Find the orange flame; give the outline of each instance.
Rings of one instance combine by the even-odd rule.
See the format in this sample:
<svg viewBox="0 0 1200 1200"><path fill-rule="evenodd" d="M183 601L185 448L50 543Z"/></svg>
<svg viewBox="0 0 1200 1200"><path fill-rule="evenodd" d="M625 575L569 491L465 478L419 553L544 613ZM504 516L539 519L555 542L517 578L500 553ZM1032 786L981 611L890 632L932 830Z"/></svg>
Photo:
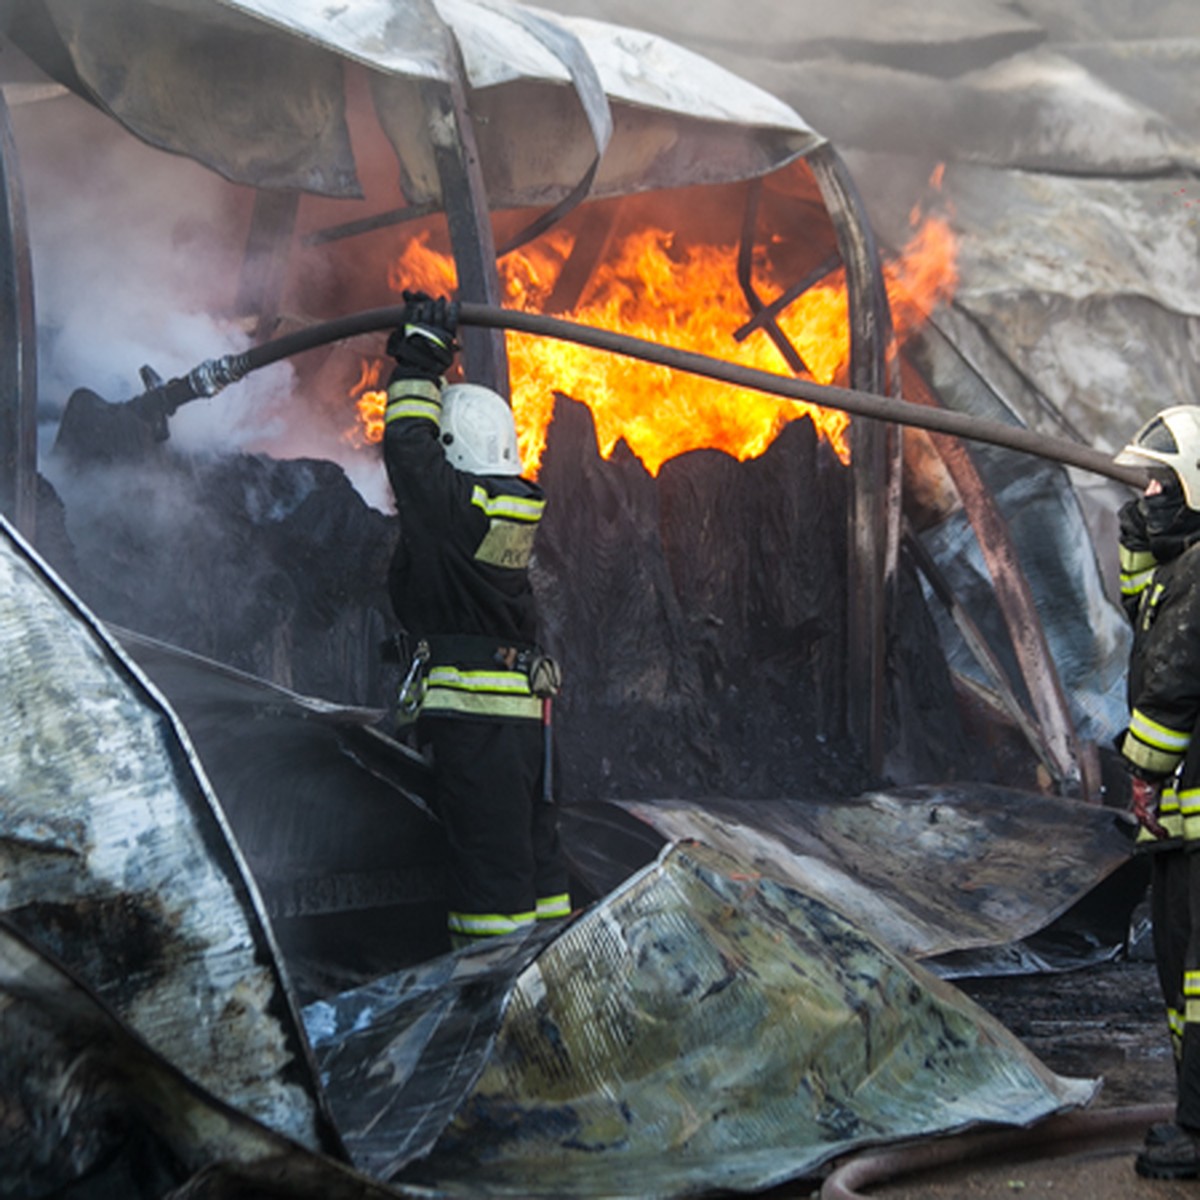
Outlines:
<svg viewBox="0 0 1200 1200"><path fill-rule="evenodd" d="M844 463L849 462L848 414L799 401L790 401L570 343L509 332L508 341L514 413L526 472L537 475L557 391L587 404L593 413L600 453L607 458L622 438L653 476L665 461L694 448L718 448L742 461L762 454L786 423L807 415ZM567 316L574 321L694 351L779 374L792 373L767 333L756 329L740 344L733 336L747 318L736 273L737 249L731 245L677 245L670 231L648 227L626 238L595 272L581 303ZM884 270L898 337L919 325L933 306L950 295L956 282L954 234L944 218L923 219L902 254ZM817 383L832 383L849 361L849 324L844 272L841 268L794 300L777 319ZM572 247L573 236L559 229L502 261L501 280L508 308L542 312ZM415 238L391 267L391 285L446 295L455 289L453 259L429 249L427 235ZM781 290L764 262L757 262L753 279L760 294L771 295ZM381 437L381 402L366 437Z"/></svg>
<svg viewBox="0 0 1200 1200"><path fill-rule="evenodd" d="M378 388L384 368L383 360L363 360L360 367L360 377L350 391L350 398L356 402L358 422L345 436L347 440L355 444L376 443L382 440L384 429L384 415L386 407L386 390Z"/></svg>

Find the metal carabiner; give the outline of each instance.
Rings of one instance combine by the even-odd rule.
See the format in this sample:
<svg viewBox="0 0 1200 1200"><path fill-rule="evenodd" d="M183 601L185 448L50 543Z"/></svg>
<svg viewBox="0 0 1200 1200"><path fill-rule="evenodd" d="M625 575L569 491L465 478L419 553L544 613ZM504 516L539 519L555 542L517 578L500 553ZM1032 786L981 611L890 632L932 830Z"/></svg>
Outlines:
<svg viewBox="0 0 1200 1200"><path fill-rule="evenodd" d="M417 644L410 665L398 692L398 708L406 716L411 716L416 713L422 700L423 690L421 686L424 669L430 658L430 648L428 642L422 638Z"/></svg>

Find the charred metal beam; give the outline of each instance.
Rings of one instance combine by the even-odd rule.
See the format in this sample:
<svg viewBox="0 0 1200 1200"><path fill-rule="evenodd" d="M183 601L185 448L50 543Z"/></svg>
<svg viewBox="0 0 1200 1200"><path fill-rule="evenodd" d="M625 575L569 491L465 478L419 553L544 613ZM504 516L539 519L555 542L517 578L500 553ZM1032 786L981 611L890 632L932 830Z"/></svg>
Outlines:
<svg viewBox="0 0 1200 1200"><path fill-rule="evenodd" d="M372 216L324 228L304 237L303 246L317 246L424 218L442 212L441 203L430 202L391 209Z"/></svg>
<svg viewBox="0 0 1200 1200"><path fill-rule="evenodd" d="M951 586L920 538L907 524L903 534L903 547L962 636L972 656L986 675L1001 709L1016 725L1050 777L1055 777L1061 769L1036 720L1032 719L1017 695L1003 667L976 623L955 595Z"/></svg>
<svg viewBox="0 0 1200 1200"><path fill-rule="evenodd" d="M807 366L799 353L775 321L774 314L768 316L766 312L767 306L754 288L752 276L752 256L758 211L762 187L761 180L755 179L748 186L737 263L737 276L744 295L758 326L764 329L790 368L798 374L809 374Z"/></svg>
<svg viewBox="0 0 1200 1200"><path fill-rule="evenodd" d="M299 193L261 190L256 192L250 228L248 233L235 308L237 315L255 317L259 334L273 330L279 314L286 276L288 253L294 233L299 204Z"/></svg>
<svg viewBox="0 0 1200 1200"><path fill-rule="evenodd" d="M850 431L852 474L847 611L847 716L851 732L866 752L874 774L881 773L885 749L886 655L894 623L894 582L898 551L900 496L900 441L879 424L855 422ZM891 315L874 234L849 171L831 145L822 145L807 158L833 223L841 257L845 264L850 333L849 383L857 390L882 395L888 391L886 356L894 350Z"/></svg>
<svg viewBox="0 0 1200 1200"><path fill-rule="evenodd" d="M35 536L37 459L36 438L36 332L31 259L23 193L15 143L6 102L0 90L0 230L0 346L5 347L0 355L0 510L28 540Z"/></svg>
<svg viewBox="0 0 1200 1200"><path fill-rule="evenodd" d="M994 591L1050 759L1052 777L1058 792L1095 801L1097 780L1089 778L1088 761L1082 758L1074 724L1028 581L1021 566L1008 526L964 444L955 439L935 435L931 438L961 500L991 578ZM915 368L905 371L904 392L922 405L938 405L936 397Z"/></svg>
<svg viewBox="0 0 1200 1200"><path fill-rule="evenodd" d="M431 17L443 26L447 60L450 65L449 82L426 80L418 85L424 105L456 265L459 296L499 305L501 297L491 216L474 128L466 97L466 73L459 45L449 25L443 23L430 4ZM509 396L509 375L505 339L501 332L476 328L462 335L463 364L467 377Z"/></svg>
<svg viewBox="0 0 1200 1200"><path fill-rule="evenodd" d="M578 305L598 263L605 258L612 239L619 210L619 201L598 208L588 227L588 237L577 239L560 272L546 303L546 311L552 313L570 312Z"/></svg>
<svg viewBox="0 0 1200 1200"><path fill-rule="evenodd" d="M834 254L789 287L774 300L768 303L733 333L733 338L740 343L754 331L774 321L781 312L802 295L842 265L841 254Z"/></svg>

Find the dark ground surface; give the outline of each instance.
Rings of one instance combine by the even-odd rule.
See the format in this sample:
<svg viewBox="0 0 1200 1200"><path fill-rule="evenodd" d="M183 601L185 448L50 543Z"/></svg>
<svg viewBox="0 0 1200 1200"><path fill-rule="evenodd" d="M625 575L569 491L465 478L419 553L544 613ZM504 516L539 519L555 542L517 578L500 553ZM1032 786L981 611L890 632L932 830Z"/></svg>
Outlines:
<svg viewBox="0 0 1200 1200"><path fill-rule="evenodd" d="M1045 1064L1062 1075L1103 1079L1103 1086L1089 1111L1174 1103L1174 1072L1153 965L1148 961L1123 959L1071 973L956 982L959 987L1005 1024ZM1103 1200L1200 1197L1200 1181L1151 1181L1138 1178L1132 1165L1144 1131L1138 1123L1083 1144L1057 1144L1035 1150L1009 1149L990 1159L973 1154L956 1165L882 1177L879 1182L857 1186L854 1194L898 1200L990 1200L994 1197L1050 1197L1059 1200ZM803 1181L771 1193L772 1200L820 1196L822 1181Z"/></svg>

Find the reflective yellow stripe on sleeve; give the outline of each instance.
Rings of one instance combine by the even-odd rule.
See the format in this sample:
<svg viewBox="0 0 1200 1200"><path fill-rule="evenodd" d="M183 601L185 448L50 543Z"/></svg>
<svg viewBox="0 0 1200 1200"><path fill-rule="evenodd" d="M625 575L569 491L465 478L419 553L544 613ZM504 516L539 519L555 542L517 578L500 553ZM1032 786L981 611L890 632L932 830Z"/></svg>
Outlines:
<svg viewBox="0 0 1200 1200"><path fill-rule="evenodd" d="M1121 545L1119 551L1120 581L1120 589L1123 596L1131 596L1140 594L1150 582L1157 564L1153 554L1148 551L1132 551Z"/></svg>
<svg viewBox="0 0 1200 1200"><path fill-rule="evenodd" d="M1188 749L1191 739L1190 731L1175 730L1151 719L1136 708L1132 712L1128 731L1122 743L1121 752L1134 764L1156 774L1169 775L1176 767Z"/></svg>
<svg viewBox="0 0 1200 1200"><path fill-rule="evenodd" d="M441 415L441 389L437 384L427 380L413 379L396 381L388 387L388 402L385 414L385 426L399 419L408 418L429 419L439 426Z"/></svg>
<svg viewBox="0 0 1200 1200"><path fill-rule="evenodd" d="M480 508L489 518L501 518L510 520L535 522L541 519L545 506L545 500L541 498L512 496L504 494L493 496L481 485L476 485L473 490L471 501L473 505Z"/></svg>
<svg viewBox="0 0 1200 1200"><path fill-rule="evenodd" d="M1139 595L1150 583L1154 574L1154 567L1137 572L1120 572L1120 591L1123 596L1132 596Z"/></svg>

